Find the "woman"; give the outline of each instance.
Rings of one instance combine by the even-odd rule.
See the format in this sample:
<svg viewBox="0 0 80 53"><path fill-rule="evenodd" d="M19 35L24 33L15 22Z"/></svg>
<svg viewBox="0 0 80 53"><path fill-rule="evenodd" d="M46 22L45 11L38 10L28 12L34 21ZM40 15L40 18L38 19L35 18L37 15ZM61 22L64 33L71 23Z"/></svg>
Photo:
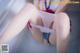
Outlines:
<svg viewBox="0 0 80 53"><path fill-rule="evenodd" d="M48 9L44 10L39 8L38 10L31 4L27 4L19 14L19 15L16 16L11 23L3 35L0 39L0 44L4 44L9 42L13 38L22 31L23 28L24 30L24 26L25 28L27 21L28 23L28 25L27 25L30 30L32 33L33 38L39 41L39 42L46 43L50 45L54 45L56 47L57 53L67 53L67 48L68 42L69 38L68 40L69 34L70 25L69 22L69 18L66 13L60 12L62 8L63 7L57 8L57 10L52 9L54 10ZM50 18L52 19L48 20L48 19L45 20L45 17L43 21L43 18L42 18L45 14L47 14L53 17ZM46 35L47 34L47 35L48 36L43 38L43 35ZM53 15L55 15L56 14L55 18ZM44 31L42 30L40 29L44 29ZM51 5L51 1L50 4L48 5ZM47 2L48 1L44 2L47 3ZM62 5L65 6L65 5L66 4ZM47 22L46 20L47 20L49 21ZM50 20L52 22L49 22ZM41 17L42 14L43 16ZM46 33L47 32L48 32L50 33ZM68 0L64 0L66 1ZM50 8L49 6L48 8ZM47 13L48 12L50 13ZM51 14L52 12L52 15ZM36 19L33 19L34 18ZM46 29L48 30L45 30Z"/></svg>
<svg viewBox="0 0 80 53"><path fill-rule="evenodd" d="M40 12L38 17L34 19L34 18L29 20L28 23L28 25L27 25L30 30L32 33L32 37L36 40L43 43L47 44L52 45L55 47L56 47L57 53L67 53L68 45L69 38L70 26L70 21L68 15L64 12L62 12L64 8L63 8L67 3L68 2L70 1L68 0L38 0L34 1L34 3L37 7Z"/></svg>

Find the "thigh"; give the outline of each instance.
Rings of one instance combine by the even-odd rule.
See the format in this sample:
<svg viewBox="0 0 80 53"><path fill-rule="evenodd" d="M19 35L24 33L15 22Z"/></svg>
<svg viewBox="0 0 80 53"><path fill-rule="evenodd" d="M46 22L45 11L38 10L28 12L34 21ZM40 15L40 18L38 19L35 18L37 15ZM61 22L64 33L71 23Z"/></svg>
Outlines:
<svg viewBox="0 0 80 53"><path fill-rule="evenodd" d="M52 45L56 45L56 38L57 40L56 31L56 26L55 19L53 19L54 23L52 26L52 28L53 32L51 34L49 38L49 40Z"/></svg>
<svg viewBox="0 0 80 53"><path fill-rule="evenodd" d="M62 53L67 53L68 46L69 42L69 34L70 24L68 15L65 13L59 13L59 16L56 17L55 23L56 35L56 46L57 52Z"/></svg>
<svg viewBox="0 0 80 53"><path fill-rule="evenodd" d="M41 32L40 29L34 27L33 26L31 30L32 34L32 37L36 40L40 42L43 42L43 37ZM40 25L42 26L42 22L40 17L38 17L36 18L31 20L33 24Z"/></svg>

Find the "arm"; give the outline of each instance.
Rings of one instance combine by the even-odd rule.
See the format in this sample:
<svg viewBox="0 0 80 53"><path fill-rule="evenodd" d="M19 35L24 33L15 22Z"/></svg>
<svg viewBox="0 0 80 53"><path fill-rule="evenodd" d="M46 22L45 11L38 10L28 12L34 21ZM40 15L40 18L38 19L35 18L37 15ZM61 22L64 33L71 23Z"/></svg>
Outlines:
<svg viewBox="0 0 80 53"><path fill-rule="evenodd" d="M70 27L70 23L68 15L64 13L60 13L60 14L57 20L57 27L56 25L57 29L56 27L57 39L57 53L67 53L68 46L69 38Z"/></svg>
<svg viewBox="0 0 80 53"><path fill-rule="evenodd" d="M16 16L14 18L9 26L6 31L0 39L0 44L7 43L17 35L23 30L26 25L26 24L30 18L36 17L38 13L37 9L31 4L29 4L25 5L25 6L20 13Z"/></svg>

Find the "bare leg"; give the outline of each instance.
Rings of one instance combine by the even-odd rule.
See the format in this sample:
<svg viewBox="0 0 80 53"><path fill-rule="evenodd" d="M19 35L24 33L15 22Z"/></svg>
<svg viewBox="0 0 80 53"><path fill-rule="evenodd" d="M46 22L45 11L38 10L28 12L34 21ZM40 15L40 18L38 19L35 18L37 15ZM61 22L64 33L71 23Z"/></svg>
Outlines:
<svg viewBox="0 0 80 53"><path fill-rule="evenodd" d="M32 36L35 40L36 40L40 42L44 42L42 35L42 32L37 28L33 27L31 28ZM31 20L33 24L40 25L42 26L42 22L40 18L35 18L35 21L32 20L34 19Z"/></svg>
<svg viewBox="0 0 80 53"><path fill-rule="evenodd" d="M20 13L14 17L14 18L11 22L11 23L8 27L3 35L0 39L0 44L7 43L10 41L16 36L25 28L26 24L30 18L36 17L38 13L38 12L37 8L33 5L29 3L30 4L26 4L25 6L22 10L21 12L20 10Z"/></svg>
<svg viewBox="0 0 80 53"><path fill-rule="evenodd" d="M54 23L52 26L53 31L54 30L51 34L49 38L50 44L52 45L56 45L56 38L57 38L56 34L56 30L55 27L56 29L55 25L56 27L55 18L54 21L53 19Z"/></svg>
<svg viewBox="0 0 80 53"><path fill-rule="evenodd" d="M50 39L49 39L51 43L52 44L56 43L56 45L57 53L67 53L68 46L69 42L68 44L69 40L69 36L70 26L69 18L67 14L65 13L60 13L60 15L56 17L55 21L54 19L55 22L53 26L53 29L57 29L55 30L55 34L50 36Z"/></svg>
<svg viewBox="0 0 80 53"><path fill-rule="evenodd" d="M70 23L68 15L65 13L58 13L61 15L57 16L56 21L56 32L57 40L56 41L57 53L67 53L68 46L69 42L68 44L69 40L69 35L70 27Z"/></svg>

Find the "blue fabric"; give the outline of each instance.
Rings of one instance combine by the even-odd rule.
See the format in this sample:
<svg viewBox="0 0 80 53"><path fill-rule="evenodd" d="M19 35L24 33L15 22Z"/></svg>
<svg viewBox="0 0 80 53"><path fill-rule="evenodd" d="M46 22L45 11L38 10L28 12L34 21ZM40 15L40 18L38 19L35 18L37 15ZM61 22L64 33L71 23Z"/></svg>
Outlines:
<svg viewBox="0 0 80 53"><path fill-rule="evenodd" d="M47 40L48 42L50 34L50 33L43 32L43 38Z"/></svg>

